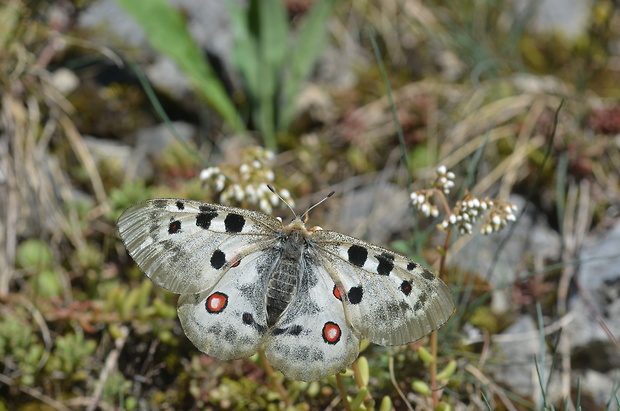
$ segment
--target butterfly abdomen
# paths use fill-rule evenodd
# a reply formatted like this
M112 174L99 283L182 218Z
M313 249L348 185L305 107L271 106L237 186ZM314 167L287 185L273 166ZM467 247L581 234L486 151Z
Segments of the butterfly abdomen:
M276 323L288 306L297 292L299 279L300 260L305 249L306 245L306 240L299 232L293 232L282 237L281 257L275 264L267 285L267 297L266 301L267 311L267 325L270 327Z

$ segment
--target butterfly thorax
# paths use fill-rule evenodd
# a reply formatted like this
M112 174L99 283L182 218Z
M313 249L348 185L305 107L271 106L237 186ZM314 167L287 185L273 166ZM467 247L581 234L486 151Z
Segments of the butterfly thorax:
M305 251L307 247L307 239L310 234L305 228L300 220L296 220L288 226L284 228L281 239L280 250L280 257L275 264L267 285L267 323L269 327L274 325L291 302L298 289L300 274L300 268L304 266L302 260Z

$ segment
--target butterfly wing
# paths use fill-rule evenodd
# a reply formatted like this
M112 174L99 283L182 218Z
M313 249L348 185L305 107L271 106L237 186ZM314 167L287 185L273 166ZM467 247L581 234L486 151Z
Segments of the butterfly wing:
M238 261L250 254L264 248L268 248L277 238L276 231L281 230L282 226L279 220L265 214L231 207L179 199L155 199L136 204L126 210L118 220L119 233L130 255L146 275L158 285L170 291L180 294L195 294L212 288L227 271Z
M178 305L178 315L185 333L191 342L201 351L220 360L229 360L245 358L257 352L261 346L267 330L266 309L265 299L268 274L279 256L275 252L257 253L250 255L243 259L238 266L232 267L223 279L210 290L201 293L181 295Z
M446 284L425 268L404 256L378 246L332 231L316 231L313 237L320 252L317 253L321 266L325 267L341 291L347 318L354 330L372 342L382 345L401 345L417 340L444 324L453 313L454 305L451 293Z
M301 260L299 284L296 295L275 325L269 330L265 342L265 354L269 362L289 379L305 381L315 381L342 371L356 359L359 353L359 339L348 325L339 295L333 293L334 283L325 269L319 265L311 263L315 259Z

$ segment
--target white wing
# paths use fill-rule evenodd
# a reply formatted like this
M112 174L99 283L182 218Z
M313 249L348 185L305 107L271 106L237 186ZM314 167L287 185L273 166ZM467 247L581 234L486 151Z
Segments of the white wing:
M229 360L245 358L257 352L261 346L267 331L265 295L266 282L273 263L279 256L273 252L252 254L241 260L238 266L231 268L223 280L216 284L213 289L202 293L181 296L178 305L178 315L185 333L191 342L201 351L220 360Z
M316 231L313 236L317 247L321 265L325 267L336 283L342 286L344 307L349 322L355 331L372 342L382 345L402 345L419 339L444 324L453 313L454 305L450 290L439 278L425 268L404 256L378 246L332 231Z
M277 323L269 330L265 343L265 354L270 363L289 379L307 381L318 380L342 371L356 359L359 353L359 339L347 323L342 302L334 291L334 284L325 268L312 262L302 263L300 281L297 293Z
M130 255L147 276L158 285L170 291L180 294L193 294L208 290L213 287L235 262L256 251L269 248L272 243L277 240L277 231L283 229L280 221L268 215L237 208L180 199L155 199L136 204L126 210L118 220L119 233Z

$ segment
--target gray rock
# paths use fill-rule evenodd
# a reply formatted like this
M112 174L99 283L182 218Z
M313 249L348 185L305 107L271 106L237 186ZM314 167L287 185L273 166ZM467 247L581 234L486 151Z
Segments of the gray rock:
M590 239L584 247L579 257L581 264L575 278L583 291L574 295L569 299L569 309L574 316L574 320L567 330L573 351L589 347L598 347L587 351L589 356L588 363L599 371L607 371L614 368L620 368L620 353L609 337L608 332L617 337L620 333L620 222L617 222L614 226L602 235ZM597 316L604 322L609 332L599 323Z
M537 32L548 33L558 32L562 34L567 38L572 40L576 39L585 32L590 17L590 13L593 4L593 0L537 0L533 2L530 0L513 0L515 7L518 12L524 12L530 5L534 5L532 17L532 29Z
M142 129L138 131L136 146L132 154L127 171L127 177L132 178L136 177L143 178L148 178L152 176L153 171L152 160L160 157L169 145L177 139L164 123L156 126ZM188 123L182 122L173 122L172 125L181 139L187 142L191 140L197 133L196 127Z
M549 260L559 260L561 244L559 233L551 229L545 218L532 207L529 207L525 214L514 224L514 232L510 226L497 233L486 235L477 234L467 239L467 243L458 251L452 255L448 254L450 263L458 265L460 269L470 271L477 272L493 286L494 290L492 307L496 313L502 313L507 311L511 308L510 294L507 290L509 286L517 280L517 267L522 266L525 259L543 262ZM510 200L518 206L518 215L525 205L525 199L519 196L511 196ZM495 261L496 251L502 247Z
M539 402L541 396L541 387L536 367L535 358L542 369L543 360L541 362L542 354L540 340L537 336L538 327L534 320L528 315L523 315L513 324L500 334L501 338L495 344L491 357L495 363L501 364L494 372L495 381L507 385L511 390L520 395ZM549 376L550 359L543 362L547 365L544 371L544 376Z

